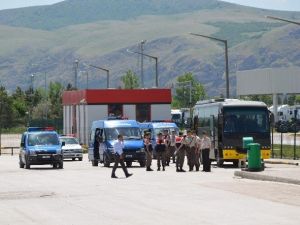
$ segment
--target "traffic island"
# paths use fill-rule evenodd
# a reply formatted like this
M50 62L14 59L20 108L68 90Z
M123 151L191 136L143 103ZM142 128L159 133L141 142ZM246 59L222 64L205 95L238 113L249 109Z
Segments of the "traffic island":
M256 173L244 171L235 171L234 174L236 177L240 177L242 178L256 180L267 181L285 183L299 185L300 185L300 179L295 179L282 177L269 175L265 175L260 173Z

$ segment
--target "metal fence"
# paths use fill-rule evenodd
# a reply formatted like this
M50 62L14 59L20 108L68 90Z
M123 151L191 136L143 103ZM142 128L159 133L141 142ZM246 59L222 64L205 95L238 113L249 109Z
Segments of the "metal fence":
M19 149L21 138L21 134L1 134L0 139L1 139L0 154L9 154L14 155L12 154L17 154L19 153Z
M271 136L272 152L272 158L278 158L295 159L295 160L300 158L300 133L282 133L272 132Z

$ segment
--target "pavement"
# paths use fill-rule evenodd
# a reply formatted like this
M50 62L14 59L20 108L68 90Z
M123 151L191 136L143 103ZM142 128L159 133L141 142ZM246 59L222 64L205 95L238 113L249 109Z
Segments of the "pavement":
M284 183L291 184L300 185L300 160L296 160L276 159L268 159L270 160L265 160L265 169L262 171L255 172L251 172L243 170L239 171L235 171L234 174L237 177L239 177L247 179L257 180L268 181ZM276 164L282 166L278 167L275 167Z

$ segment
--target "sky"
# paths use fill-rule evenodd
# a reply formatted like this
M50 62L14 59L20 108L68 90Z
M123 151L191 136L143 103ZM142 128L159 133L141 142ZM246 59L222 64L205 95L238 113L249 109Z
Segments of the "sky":
M225 1L239 4L243 5L252 6L260 8L274 9L279 10L300 11L300 0L223 0ZM0 10L2 9L17 8L29 6L43 5L52 4L63 1L61 0L0 0Z

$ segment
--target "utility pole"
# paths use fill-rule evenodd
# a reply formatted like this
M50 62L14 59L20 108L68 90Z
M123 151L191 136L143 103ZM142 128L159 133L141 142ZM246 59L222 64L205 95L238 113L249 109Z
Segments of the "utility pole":
M141 85L143 89L144 87L144 78L143 63L143 58L144 54L143 53L144 49L144 45L146 42L146 40L142 40L140 44L141 50Z

